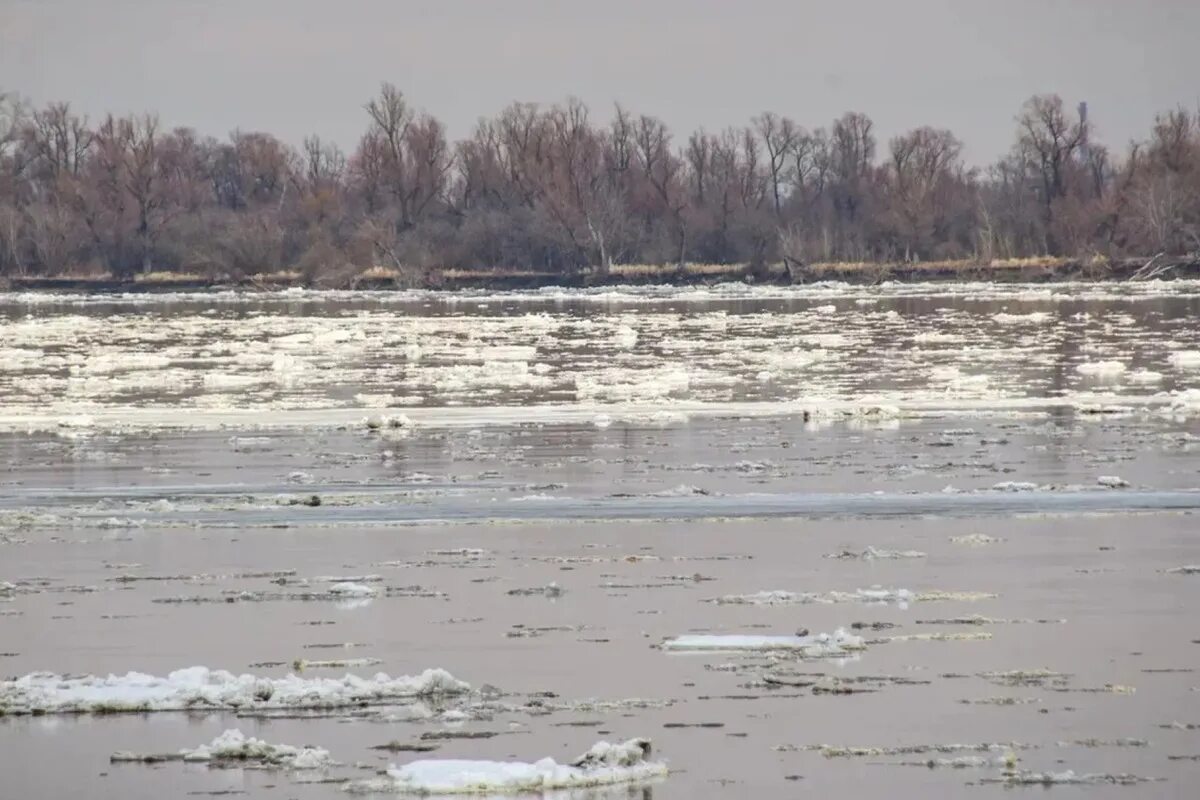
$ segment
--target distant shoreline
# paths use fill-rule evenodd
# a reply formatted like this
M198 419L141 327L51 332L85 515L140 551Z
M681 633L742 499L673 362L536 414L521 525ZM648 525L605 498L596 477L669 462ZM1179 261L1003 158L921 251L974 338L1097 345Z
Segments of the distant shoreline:
M1154 279L1200 278L1200 258L1192 256L1174 257L1161 256L1108 262L1058 258L1035 258L981 263L962 261L911 263L828 263L794 267L790 273L782 263L754 271L747 264L666 266L652 265L615 265L608 275L520 270L471 271L465 270L431 270L418 276L380 268L336 280L324 277L311 282L295 271L237 277L168 272L154 272L129 278L116 278L110 275L18 276L0 277L0 291L127 293L158 293L185 290L196 291L228 289L273 291L291 288L377 290L432 289L449 290L517 290L559 286L572 288L629 285L661 285L700 286L736 282L778 286L833 282L868 285L886 282L943 282L1048 283L1068 280L1106 282Z

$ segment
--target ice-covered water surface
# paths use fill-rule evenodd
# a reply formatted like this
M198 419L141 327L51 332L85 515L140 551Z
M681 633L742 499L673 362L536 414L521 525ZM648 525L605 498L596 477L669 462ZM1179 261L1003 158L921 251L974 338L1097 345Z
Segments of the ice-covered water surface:
M1192 282L1140 284L946 285L661 288L460 294L340 292L225 293L109 296L0 295L0 424L86 427L96 423L187 424L327 424L355 419L342 412L367 413L373 409L449 409L416 417L428 421L464 418L463 410L549 406L588 414L633 413L644 418L728 407L737 414L758 411L891 415L911 409L1017 407L1048 403L1079 407L1150 405L1195 412L1184 391L1200 388L1195 321L1200 314L1200 284Z
M957 796L1011 785L1088 783L1089 796L1188 796L1200 722L1190 711L1196 687L1200 426L1197 283L1164 285L946 286L556 290L521 295L312 293L89 297L5 296L0 304L0 796L151 799L195 793L331 800L351 786L386 791L537 791L572 800L727 796ZM653 738L654 756L611 744Z

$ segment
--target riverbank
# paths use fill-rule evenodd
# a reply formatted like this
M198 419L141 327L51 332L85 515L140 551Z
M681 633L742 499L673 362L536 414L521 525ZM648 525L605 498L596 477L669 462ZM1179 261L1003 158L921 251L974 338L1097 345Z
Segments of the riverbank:
M516 290L555 286L644 285L648 284L693 285L740 282L781 285L835 281L861 285L885 282L934 282L985 281L1005 283L1033 283L1072 280L1110 281L1185 278L1200 278L1200 258L1192 256L1167 257L1159 255L1110 261L1046 257L984 261L962 260L919 262L827 262L788 268L782 263L755 270L746 264L616 265L605 276L595 271L564 273L559 271L434 269L418 275L390 268L376 267L350 275L308 277L294 270L235 277L161 271L122 279L106 273L51 276L0 277L0 290L19 291L130 292L184 291L223 288L275 290L297 287L336 289L396 289L415 288Z

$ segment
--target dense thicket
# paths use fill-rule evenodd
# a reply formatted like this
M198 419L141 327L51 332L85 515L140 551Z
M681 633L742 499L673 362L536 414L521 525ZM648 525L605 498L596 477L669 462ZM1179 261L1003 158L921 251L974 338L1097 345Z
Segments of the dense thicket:
M222 142L185 128L164 130L155 116L106 117L94 124L62 102L34 109L11 94L0 96L0 275L51 275L92 268L126 276L149 270L178 270L228 278L284 268L335 280L374 265L393 268L418 283L434 268L525 269L602 274L614 263L745 263L754 268L773 262L979 260L1039 255L1116 256L1200 251L1200 116L1179 108L1157 116L1147 138L1116 154L1098 142L1089 123L1055 96L1034 96L1018 112L1013 150L986 170L966 167L960 141L949 131L924 126L880 144L867 115L849 112L828 126L808 130L787 117L765 112L748 126L676 139L660 120L617 108L610 124L596 125L578 100L546 108L518 103L479 123L471 137L452 144L439 120L413 108L396 88L387 84L365 107L367 130L349 156L314 135L297 150L266 133L236 131Z

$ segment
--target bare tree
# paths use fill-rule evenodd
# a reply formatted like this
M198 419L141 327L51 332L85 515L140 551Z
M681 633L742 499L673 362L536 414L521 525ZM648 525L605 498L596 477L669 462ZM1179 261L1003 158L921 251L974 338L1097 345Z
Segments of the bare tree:
M782 211L783 193L788 183L787 169L790 159L803 132L791 119L767 112L754 119L754 124L767 152L767 168L769 173L774 210L777 219L782 219Z

